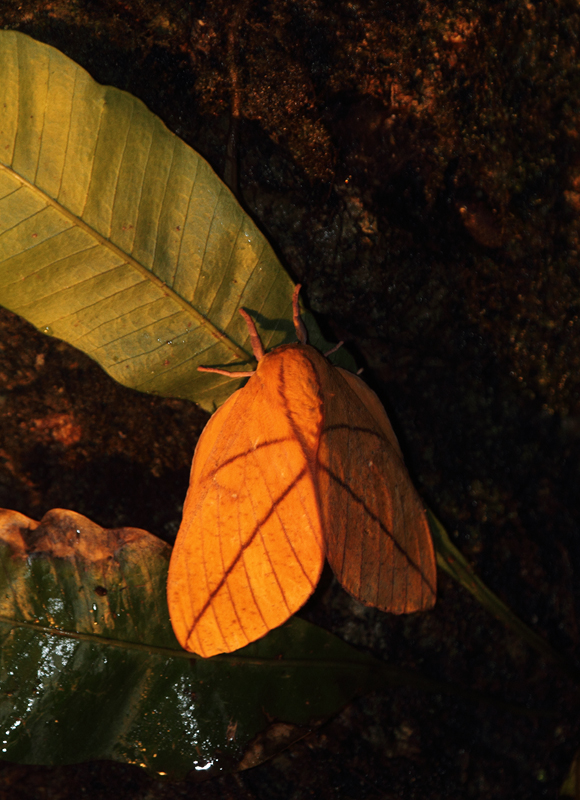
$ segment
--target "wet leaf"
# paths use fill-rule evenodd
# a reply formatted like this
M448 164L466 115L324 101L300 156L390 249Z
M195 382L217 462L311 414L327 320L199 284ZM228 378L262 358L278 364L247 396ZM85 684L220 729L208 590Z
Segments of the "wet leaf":
M33 323L38 329L64 340L87 353L121 384L147 392L192 399L210 411L222 404L240 382L195 371L197 366L246 365L252 361L246 326L238 313L240 306L252 311L267 349L294 338L291 311L292 284L263 235L203 158L168 130L140 101L119 89L98 85L82 68L55 49L14 31L0 31L0 109L0 303ZM311 317L307 321L313 345L327 349ZM346 353L338 353L338 362L350 367Z
M28 764L64 764L99 759L110 759L142 766L151 772L181 778L191 770L200 777L253 765L305 733L310 727L340 709L350 698L376 684L380 663L297 617L259 641L231 655L204 660L182 650L173 635L166 608L165 587L170 547L152 535L139 529L106 530L73 511L52 510L39 524L16 512L0 511L0 758Z

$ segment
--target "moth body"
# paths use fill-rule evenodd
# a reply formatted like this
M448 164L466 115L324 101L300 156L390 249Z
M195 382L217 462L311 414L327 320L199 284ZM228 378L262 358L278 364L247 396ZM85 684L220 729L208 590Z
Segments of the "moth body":
M314 592L326 557L342 586L361 602L398 614L431 608L435 600L435 557L424 509L405 468L398 442L379 398L359 377L333 365L313 347L301 343L281 346L260 357L256 371L211 418L199 440L193 460L188 494L169 570L168 601L173 628L182 646L205 657L237 649L259 638L294 614Z

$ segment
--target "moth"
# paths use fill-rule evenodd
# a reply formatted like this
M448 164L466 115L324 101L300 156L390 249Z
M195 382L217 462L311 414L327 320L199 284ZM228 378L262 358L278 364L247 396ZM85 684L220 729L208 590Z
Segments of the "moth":
M341 585L360 602L396 614L431 609L436 597L436 562L425 510L407 472L398 442L379 397L358 376L332 364L308 343L299 310L297 285L293 297L293 314L298 343L279 346L265 354L252 318L243 310L257 364L255 372L231 372L210 368L198 369L248 379L211 417L196 446L181 524L170 562L167 590L169 611L175 635L183 647L204 657L236 650L261 637L293 615L314 592L326 558Z

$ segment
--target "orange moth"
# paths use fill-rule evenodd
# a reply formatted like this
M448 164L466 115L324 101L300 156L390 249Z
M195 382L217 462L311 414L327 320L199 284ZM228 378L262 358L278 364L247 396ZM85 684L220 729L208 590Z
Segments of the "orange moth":
M252 319L243 311L257 363L256 371L242 374L209 368L198 369L234 376L250 375L247 385L235 392L212 416L196 446L182 520L170 563L167 592L170 617L176 637L184 648L205 657L236 650L261 637L283 623L305 603L317 585L326 557L342 586L361 603L398 614L428 609L435 603L436 573L434 553L424 508L406 470L398 442L378 396L357 376L334 365L306 342L306 332L298 310L298 285L293 296L294 321L299 343L279 346L265 355Z

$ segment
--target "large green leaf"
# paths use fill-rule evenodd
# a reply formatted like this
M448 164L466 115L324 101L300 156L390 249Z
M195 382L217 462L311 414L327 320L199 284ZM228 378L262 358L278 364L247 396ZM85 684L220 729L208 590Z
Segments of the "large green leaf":
M379 663L316 627L297 618L237 653L205 660L182 650L173 635L164 598L170 547L141 529L105 530L73 511L53 510L38 524L16 512L0 511L0 758L28 764L64 764L96 759L111 759L140 765L150 771L180 778L191 770L201 776L256 763L344 705L354 695L372 686L381 669Z
M210 411L223 402L240 383L224 377L195 371L198 365L246 364L252 357L246 327L238 311L243 306L254 313L266 349L295 338L291 318L292 284L263 235L203 158L168 130L140 101L119 89L98 85L83 69L55 49L14 31L0 32L0 303L32 322L35 326L82 349L122 384L149 392L192 399ZM309 327L313 345L321 347L321 337L310 319Z

